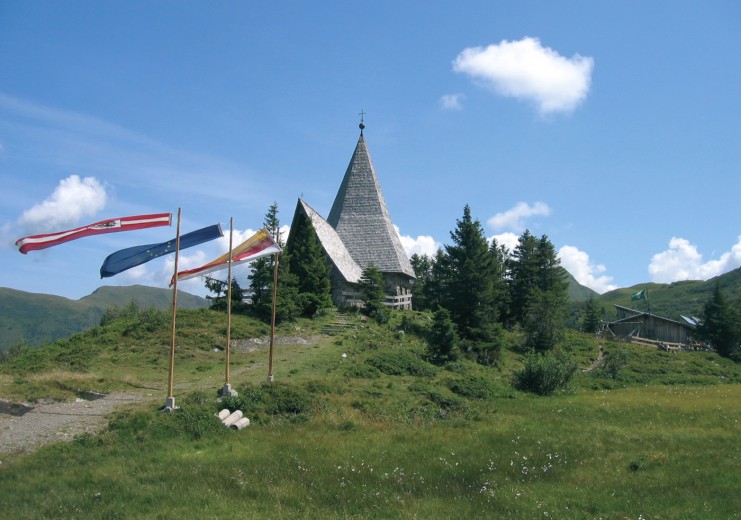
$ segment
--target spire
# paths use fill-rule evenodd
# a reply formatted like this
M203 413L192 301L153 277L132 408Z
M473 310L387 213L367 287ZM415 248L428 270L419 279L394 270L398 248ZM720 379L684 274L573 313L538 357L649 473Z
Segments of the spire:
M361 111L361 134L326 222L334 228L349 252L360 267L364 268L373 263L381 272L405 274L413 278L414 273L408 258L401 244L401 240L392 223L363 134L364 124Z

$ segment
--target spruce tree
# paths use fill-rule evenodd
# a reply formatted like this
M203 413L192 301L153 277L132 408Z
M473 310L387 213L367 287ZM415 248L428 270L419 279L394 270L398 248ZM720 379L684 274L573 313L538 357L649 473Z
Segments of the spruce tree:
M413 302L413 307L415 311L427 310L431 309L428 297L429 285L432 275L433 261L426 255L421 255L414 253L409 259L415 275L415 279L412 286Z
M479 221L472 218L470 208L467 204L461 219L457 221L457 228L451 232L452 245L445 246L447 279L443 288L443 305L448 309L461 337L476 342L492 342L497 336L495 325L497 320L493 276L494 269L488 243Z
M459 342L457 333L449 312L442 307L438 307L433 317L433 322L427 350L431 361L437 364L443 364L447 362L454 361L460 357Z
M535 287L538 274L538 269L536 252L538 245L538 239L531 234L529 230L525 230L518 240L517 245L506 263L508 271L509 304L508 323L512 325L524 325L528 307Z
M386 323L389 318L389 309L384 305L385 297L383 277L380 271L374 264L370 264L362 271L362 275L360 281L360 289L362 294L363 308L363 312L368 316L380 323Z
M289 256L288 265L289 271L296 279L300 311L302 315L309 317L314 316L318 311L332 306L331 293L330 268L328 261L309 218L297 208L293 221L285 252Z
M272 316L273 290L275 271L275 262L278 261L278 279L276 309L276 321L284 321L294 319L299 313L297 283L296 277L289 270L290 257L286 253L260 258L252 263L252 272L249 277L253 303L251 307L252 311L256 316L265 321L270 321ZM277 203L274 202L267 211L263 223L263 227L282 248L284 244L281 235Z
M585 305L582 321L582 330L583 332L592 334L597 332L599 325L600 318L596 306L592 297L591 296Z
M719 283L716 282L713 294L709 300L705 303L702 315L702 321L697 328L698 337L709 343L721 356L730 357L739 349L739 341L741 337L739 333L738 311L728 302L720 288Z

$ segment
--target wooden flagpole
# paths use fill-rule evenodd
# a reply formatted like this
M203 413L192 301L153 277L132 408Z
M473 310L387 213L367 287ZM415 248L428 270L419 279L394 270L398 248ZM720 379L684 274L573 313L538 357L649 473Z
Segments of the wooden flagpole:
M170 351L168 389L168 396L163 410L168 412L173 411L177 408L174 397L174 368L175 348L176 326L178 280L178 267L180 240L181 208L178 208L178 213L176 235L176 241L174 269L173 295Z
M278 275L279 253L275 253L275 258L274 266L273 287L272 309L271 330L269 352L269 361L268 382L272 382L274 380L273 373L273 356L275 332L276 313L277 291Z
M230 337L231 323L232 291L232 277L233 223L233 217L230 217L230 230L228 264L228 274L227 281L228 285L227 294L227 318L226 341L225 382L221 392L222 396L235 395L239 395L231 388L230 381Z

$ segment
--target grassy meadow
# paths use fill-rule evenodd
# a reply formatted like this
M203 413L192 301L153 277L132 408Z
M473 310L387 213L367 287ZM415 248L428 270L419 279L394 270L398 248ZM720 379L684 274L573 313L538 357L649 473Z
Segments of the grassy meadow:
M154 311L139 311L42 349L26 351L0 365L0 398L30 401L42 398L73 399L79 390L140 392L149 399L116 412L105 431L23 453L0 456L0 518L412 518L741 518L741 450L741 366L708 352L664 352L641 346L603 343L604 350L626 349L629 359L615 379L597 370L577 373L569 390L546 398L514 390L510 384L512 372L523 364L517 333L510 334L499 367L485 367L466 360L441 368L425 362L422 331L429 323L429 315L396 313L387 327L351 317L353 326L331 335L318 334L334 316L282 325L277 336L306 338L307 343L276 344L273 383L266 383L268 347L244 341L269 334L266 325L237 315L233 319L232 338L241 344L231 355L231 382L240 395L217 404L216 393L224 381L225 315L206 310L179 313L175 376L176 413L160 413L166 394L169 340L168 315ZM600 351L597 338L570 332L561 345L586 370ZM242 409L253 424L242 431L225 429L214 415L223 406Z

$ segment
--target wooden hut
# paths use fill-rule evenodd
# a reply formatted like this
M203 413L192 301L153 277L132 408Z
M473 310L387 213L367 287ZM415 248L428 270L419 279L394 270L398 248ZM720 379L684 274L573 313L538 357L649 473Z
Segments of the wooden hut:
M670 345L685 346L692 344L695 326L686 319L684 323L647 312L637 310L615 304L618 319L606 324L606 332L629 341L641 338Z

